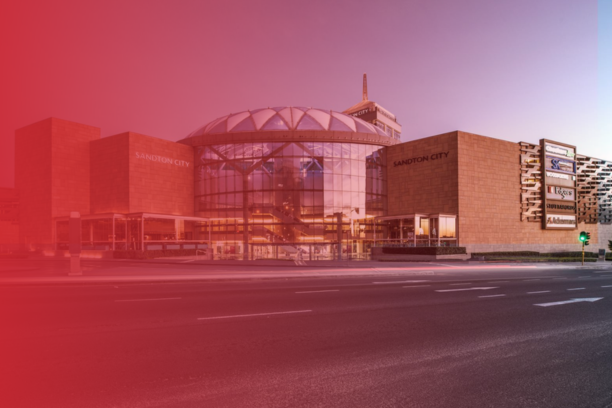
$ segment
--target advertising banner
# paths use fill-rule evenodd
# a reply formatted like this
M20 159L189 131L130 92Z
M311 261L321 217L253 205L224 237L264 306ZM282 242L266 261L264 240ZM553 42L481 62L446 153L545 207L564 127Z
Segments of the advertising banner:
M551 214L546 214L546 223L547 229L553 228L556 229L564 229L562 228L572 229L576 228L576 215Z
M540 161L543 173L542 181L542 228L559 230L564 229L576 229L578 217L577 209L577 167L575 159L577 147L558 142L542 139L540 140L541 150Z
M576 205L574 201L564 201L548 200L546 203L546 208L547 212L553 213L568 214L575 215L576 211Z
M546 142L544 147L544 151L546 155L548 155L563 158L574 159L575 155L575 148L564 146L559 145L552 143Z
M572 188L575 187L575 176L568 174L555 172L546 170L545 173L545 179L546 185L555 185Z
M566 202L572 201L572 202L576 201L575 189L571 188L562 187L556 186L547 186L546 195L547 199L559 200L568 201Z
M554 157L546 156L546 170L551 170L566 173L572 174L576 174L576 163L573 161Z

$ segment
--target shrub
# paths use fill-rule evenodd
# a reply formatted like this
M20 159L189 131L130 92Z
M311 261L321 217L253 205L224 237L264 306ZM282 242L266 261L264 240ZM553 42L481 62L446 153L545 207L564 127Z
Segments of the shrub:
M472 253L473 257L485 256L485 257L489 256L493 256L497 257L501 256L520 257L536 257L540 256L540 252L530 251L506 251L504 252L490 252Z
M382 247L382 254L407 255L447 255L462 254L466 254L466 247Z
M113 259L133 259L138 260L159 258L166 257L191 256L196 256L196 249L174 249L172 250L148 250L144 251L128 250L119 250L113 251Z

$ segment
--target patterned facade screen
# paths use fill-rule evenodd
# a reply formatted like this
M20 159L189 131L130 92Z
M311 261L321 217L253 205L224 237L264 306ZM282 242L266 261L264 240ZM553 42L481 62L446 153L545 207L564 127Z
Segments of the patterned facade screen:
M529 222L541 222L544 229L560 229L575 228L579 223L592 224L612 224L612 162L575 154L575 147L542 139L540 146L520 141L521 179L521 220ZM551 227L548 221L552 218L556 225Z
M578 156L577 160L578 164L578 220L587 224L608 223L612 223L612 162L608 162L590 157L582 156Z
M542 198L541 187L542 185L540 159L541 155L540 150L540 146L522 142L520 143L521 153L520 159L521 161L521 220L531 222L541 222L542 218Z

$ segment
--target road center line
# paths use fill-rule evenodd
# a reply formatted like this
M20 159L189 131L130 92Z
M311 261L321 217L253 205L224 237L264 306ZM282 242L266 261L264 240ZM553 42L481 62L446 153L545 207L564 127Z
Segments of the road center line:
M454 283L448 284L451 286L467 285L471 285L472 283L473 282L469 282L465 283Z
M424 287L428 287L432 285L414 285L412 286L401 286L404 288L409 288Z
M303 313L312 312L312 310L300 310L298 311L275 312L267 313L251 314L239 315L221 316L211 317L197 318L197 320L206 320L223 319L236 318L245 317L264 316L275 315L288 314Z
M511 281L507 281L507 280L505 281L489 281L486 283L506 283Z
M164 298L144 299L129 299L119 300L115 300L115 302L129 302L148 301L153 301L172 300L179 300L182 298L178 297L176 298Z
M374 284L387 284L406 283L412 283L425 282L429 282L429 280L404 280L402 281L394 281L376 282L371 282Z
M581 290L585 290L585 288L570 288L566 290L568 291L572 291Z
M546 291L541 291L527 292L527 294L534 294L547 293L551 292L548 290L544 290Z
M604 288L608 288L612 287L612 285L605 285L600 287Z
M314 293L332 292L338 292L339 290L337 289L335 290L327 290L309 291L304 291L294 292L297 294Z
M503 297L507 295L503 294L498 294L496 295L491 295L477 296L480 298L488 298L499 297Z

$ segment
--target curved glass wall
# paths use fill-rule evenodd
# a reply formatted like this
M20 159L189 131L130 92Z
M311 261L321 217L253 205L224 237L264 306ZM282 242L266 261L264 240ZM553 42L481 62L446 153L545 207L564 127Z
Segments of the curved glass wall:
M386 199L386 165L382 147L360 144L312 142L258 142L249 143L204 146L196 148L196 216L212 219L211 228L212 245L216 258L232 258L245 259L295 257L299 250L303 259L337 259L340 250L343 259L365 257L374 239L374 217L384 215Z

